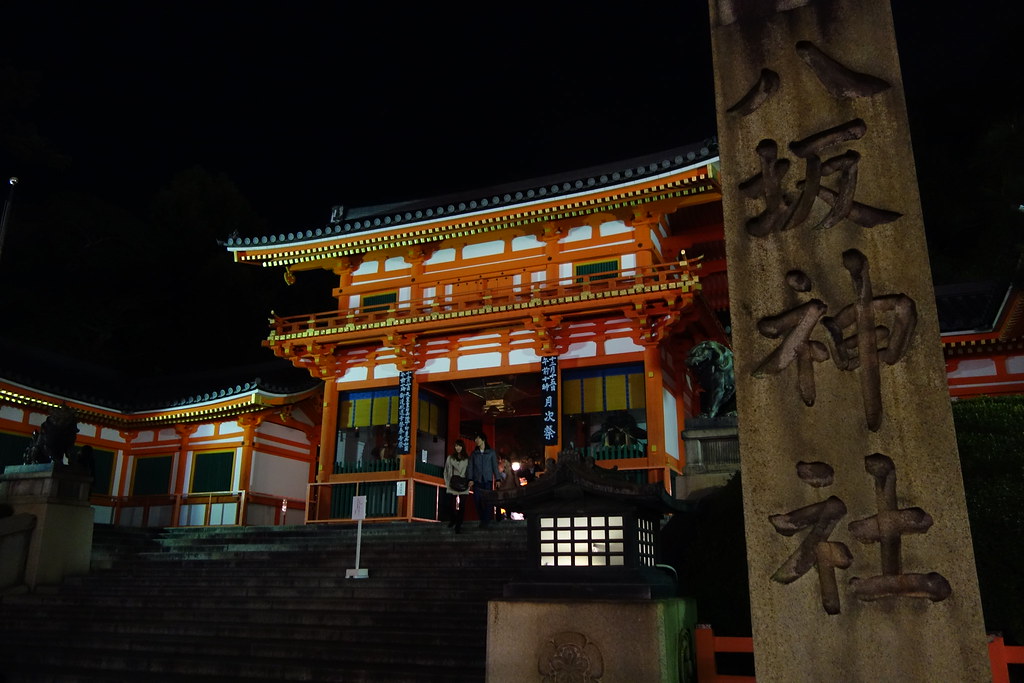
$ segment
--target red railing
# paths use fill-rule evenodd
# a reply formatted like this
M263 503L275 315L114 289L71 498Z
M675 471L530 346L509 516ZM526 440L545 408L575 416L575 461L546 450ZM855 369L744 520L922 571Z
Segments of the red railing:
M518 284L511 283L512 277L506 274L484 274L471 279L424 282L423 286L435 289L435 295L414 300L285 317L275 317L272 322L272 338L324 330L368 325L389 321L393 324L413 323L432 316L464 315L482 309L499 310L560 302L568 304L626 295L641 291L683 289L698 282L691 262L677 262L642 267L628 268L617 271L531 282L527 271L520 273L524 281ZM445 293L450 286L451 294Z
M695 651L697 675L699 683L753 683L756 679L752 676L718 675L715 657L716 653L753 653L752 637L727 637L715 636L710 625L698 625L695 629ZM1003 636L989 635L988 649L993 683L1010 683L1009 665L1024 665L1024 646L1005 646Z
M1003 636L989 635L988 649L993 683L1010 683L1009 668L1010 664L1024 665L1024 646L1011 646L1005 645Z
M756 679L752 676L718 675L715 653L753 653L752 637L729 637L715 636L710 625L698 624L695 629L695 651L697 676L699 683L753 683Z

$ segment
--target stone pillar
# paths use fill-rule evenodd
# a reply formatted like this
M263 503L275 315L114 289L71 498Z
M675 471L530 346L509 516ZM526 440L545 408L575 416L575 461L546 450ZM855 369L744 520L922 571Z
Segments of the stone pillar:
M984 628L945 373L890 7L887 0L710 0L717 105L755 655L758 681L989 681Z
M44 585L59 584L66 576L87 574L90 566L93 529L93 514L89 501L92 478L88 476L50 463L32 465L8 466L0 477L0 502L9 504L16 514L33 515L36 520L29 544L27 559L24 570L24 582L31 589Z

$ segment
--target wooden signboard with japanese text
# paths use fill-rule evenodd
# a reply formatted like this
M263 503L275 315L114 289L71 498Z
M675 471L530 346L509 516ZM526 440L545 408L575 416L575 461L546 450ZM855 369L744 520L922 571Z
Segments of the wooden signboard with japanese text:
M989 678L978 589L951 414L889 0L710 0L748 555L757 678L761 681L983 681Z

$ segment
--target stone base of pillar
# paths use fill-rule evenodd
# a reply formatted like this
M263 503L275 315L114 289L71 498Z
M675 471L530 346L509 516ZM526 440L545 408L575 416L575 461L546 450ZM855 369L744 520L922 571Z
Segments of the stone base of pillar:
M93 528L93 513L88 500L92 477L61 467L56 467L52 464L40 465L8 466L0 477L0 502L10 505L16 514L34 515L36 522L32 531L24 573L24 582L32 590L40 586L60 583L66 576L89 573Z
M488 603L488 622L486 680L495 683L503 681L556 680L556 672L567 680L670 682L694 680L693 628L696 622L696 607L691 599L672 598L656 600L611 600L591 601L569 600L499 600Z

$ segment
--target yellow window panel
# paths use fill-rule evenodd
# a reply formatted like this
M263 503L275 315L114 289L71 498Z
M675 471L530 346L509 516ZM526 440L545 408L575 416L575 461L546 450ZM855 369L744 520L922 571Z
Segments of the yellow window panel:
M643 374L628 374L629 398L629 409L642 409L646 407L646 399L645 394L644 379Z
M372 425L382 425L390 423L390 400L386 397L374 397L372 405Z
M357 427L366 427L371 425L371 408L372 402L369 398L353 400L354 408L354 422L352 426Z
M395 396L387 399L390 407L389 412L389 418L387 421L388 424L398 424L399 404L399 398Z
M418 403L419 408L418 423L418 429L431 434L430 411L430 402L421 399Z
M627 401L626 375L613 375L605 377L605 401L607 410L623 410L628 408Z
M562 384L563 412L567 414L578 414L583 412L581 400L581 380L566 380Z
M588 413L605 411L604 404L603 377L591 377L582 379L583 386L582 397L582 412Z

